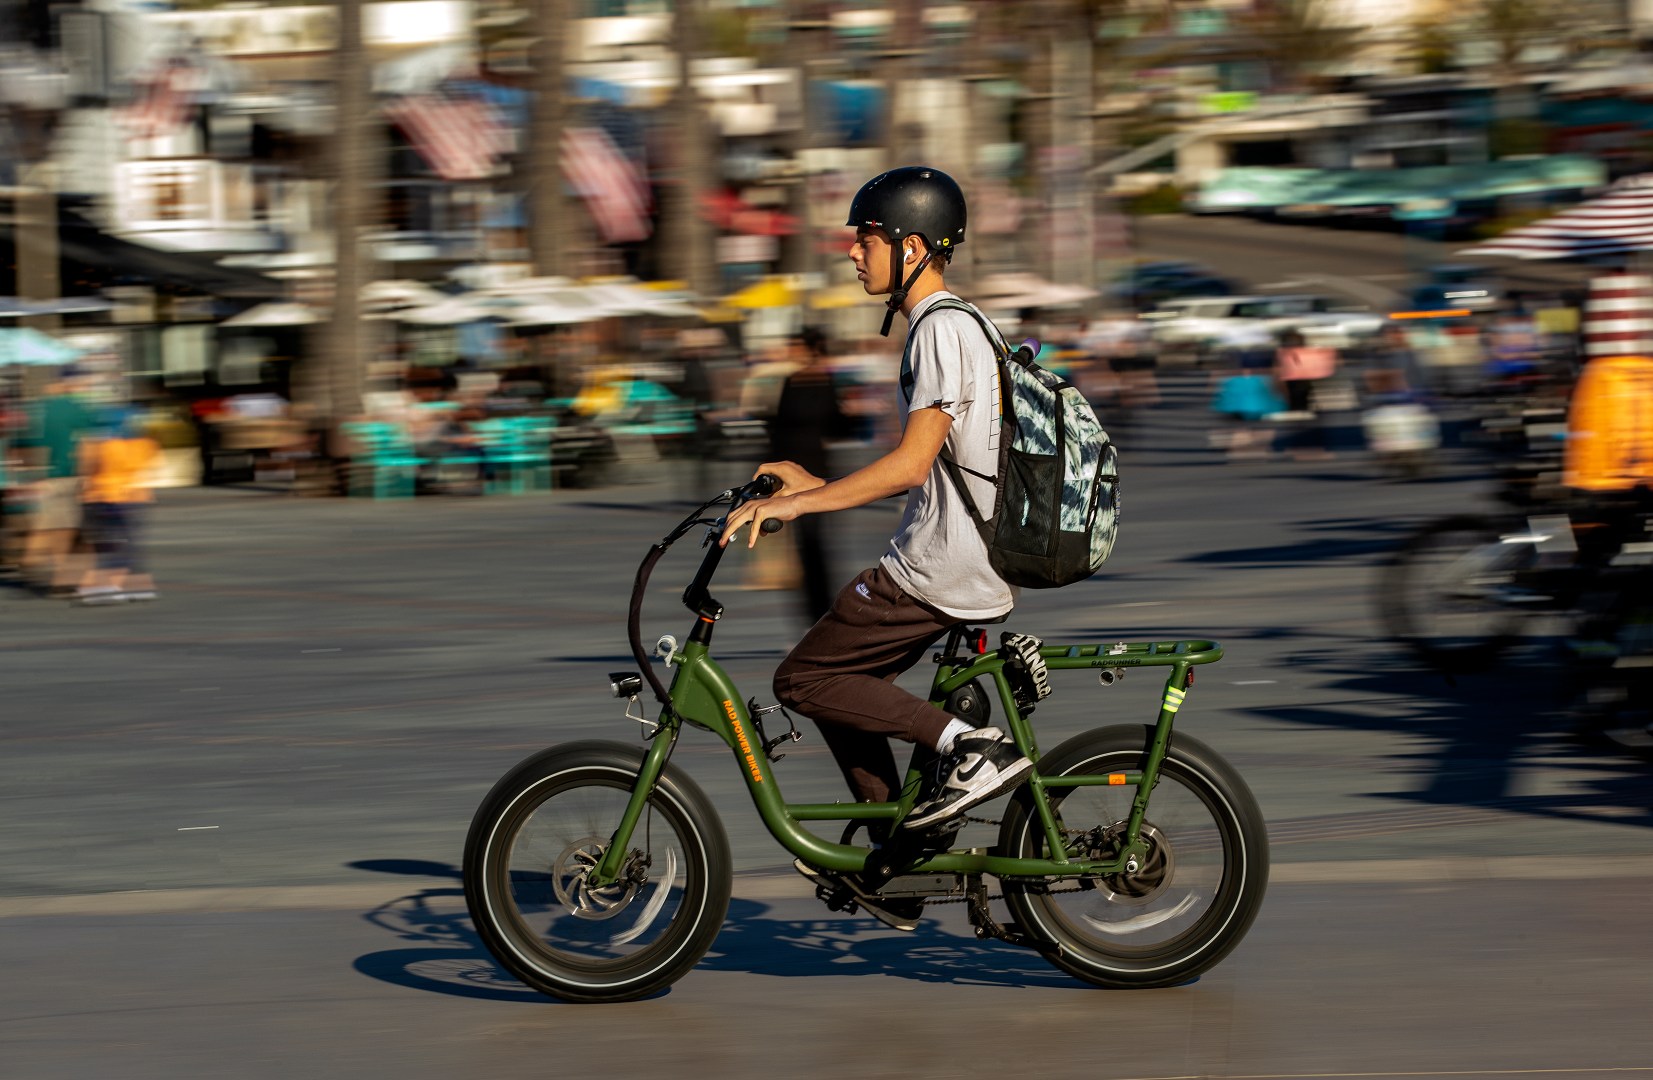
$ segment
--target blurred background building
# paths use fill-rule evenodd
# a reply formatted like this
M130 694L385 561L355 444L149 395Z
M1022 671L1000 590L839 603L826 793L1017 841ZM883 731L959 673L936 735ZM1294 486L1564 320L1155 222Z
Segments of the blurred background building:
M1456 227L1529 219L1646 167L1653 119L1653 65L1643 57L1653 11L1640 0L1401 0L855 2L851 0L359 0L333 5L93 0L3 0L0 20L19 31L0 51L0 293L14 299L0 325L103 333L141 394L253 380L338 418L410 358L581 357L642 348L636 332L571 318L513 333L506 318L397 319L394 283L421 284L445 297L527 278L650 282L703 317L666 327L760 340L823 321L845 340L868 336L877 308L859 302L844 258L843 206L860 181L885 165L924 160L958 175L972 200L972 232L957 274L963 286L1012 271L1087 291L1093 315L1122 295L1108 286L1130 270L1133 216L1164 210L1406 221L1434 216Z

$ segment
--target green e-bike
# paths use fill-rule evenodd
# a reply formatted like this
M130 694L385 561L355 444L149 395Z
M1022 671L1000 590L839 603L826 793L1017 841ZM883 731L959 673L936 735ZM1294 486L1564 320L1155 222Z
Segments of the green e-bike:
M952 848L955 831L913 836L898 827L926 784L917 751L898 802L787 803L771 766L776 747L798 732L768 737L761 717L775 710L744 701L709 649L722 608L707 590L724 550L716 541L725 520L703 515L773 493L779 482L765 476L706 502L651 548L636 574L628 619L629 645L643 672L611 675L616 696L635 700L648 684L660 706L643 746L592 740L548 748L522 761L495 784L473 817L463 859L466 900L480 939L507 971L546 995L581 1002L636 1000L670 985L700 962L720 930L732 892L732 863L727 836L707 795L668 759L686 724L711 731L725 742L766 827L793 856L822 871L859 874L883 895L965 902L974 932L1034 948L1060 969L1107 987L1162 987L1183 983L1212 967L1236 946L1260 909L1268 873L1267 836L1261 813L1243 779L1209 747L1171 729L1196 667L1222 658L1220 645L1201 640L1038 646L1034 655L986 649L983 631L955 629L938 655L931 699L938 706L982 708L986 680L996 687L1002 726L1037 767L1009 797L993 848ZM1168 669L1157 722L1090 730L1041 755L1031 727L1030 660L1043 671L1086 668L1108 682L1132 668ZM655 647L671 674L665 686L641 644L639 612L652 568L673 543L698 525L708 526L705 558L683 597L696 621L682 649L666 637ZM846 825L838 843L821 839L804 824L831 821ZM996 879L1010 917L1002 922L992 913L986 879ZM891 838L881 845L854 842L872 830Z

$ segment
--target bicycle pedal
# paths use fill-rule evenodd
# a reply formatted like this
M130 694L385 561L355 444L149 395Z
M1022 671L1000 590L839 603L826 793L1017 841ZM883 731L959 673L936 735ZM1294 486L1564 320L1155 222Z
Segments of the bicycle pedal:
M842 886L834 888L825 884L817 885L816 898L825 904L828 910L853 914L857 910L855 894L847 888Z

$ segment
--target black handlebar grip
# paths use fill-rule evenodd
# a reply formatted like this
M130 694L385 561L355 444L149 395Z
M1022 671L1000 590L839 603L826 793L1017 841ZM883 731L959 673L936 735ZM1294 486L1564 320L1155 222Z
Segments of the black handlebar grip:
M770 518L764 520L761 527L762 534L774 534L782 530L784 524L780 519Z
M755 497L762 498L767 498L772 496L782 488L783 482L773 474L759 474L748 487L752 490Z

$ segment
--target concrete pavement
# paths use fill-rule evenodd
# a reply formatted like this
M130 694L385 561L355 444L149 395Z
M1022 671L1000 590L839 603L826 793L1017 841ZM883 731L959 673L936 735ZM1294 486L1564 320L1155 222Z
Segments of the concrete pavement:
M1477 504L1481 483L1460 458L1423 483L1388 483L1358 454L1323 464L1223 462L1206 444L1205 388L1178 374L1169 405L1124 433L1125 516L1120 548L1097 580L1024 599L1012 624L1053 641L1211 635L1229 654L1202 675L1178 721L1240 767L1269 817L1276 883L1249 940L1195 987L1097 998L1032 955L969 938L955 909L910 938L824 912L757 824L722 746L687 737L675 758L711 792L734 841L741 899L713 958L661 999L626 1008L561 1010L508 983L476 950L453 890L463 831L488 785L522 755L572 737L635 738L603 675L627 666L623 609L637 558L684 510L677 482L527 497L380 503L293 500L250 491L169 491L155 516L154 547L162 602L87 611L0 591L0 658L7 698L0 730L0 1056L6 1076L510 1075L583 1065L639 1077L689 1065L709 1075L978 1075L1040 1061L1014 1039L1022 1031L1052 1047L1048 1074L1125 1076L1653 1071L1653 1051L1639 1021L1649 993L1646 884L1653 875L1653 807L1645 765L1572 738L1538 646L1501 673L1448 686L1378 640L1369 612L1375 563L1413 521ZM787 594L739 590L743 565L732 557L718 592L730 609L715 646L739 685L766 701L768 674L800 627ZM1035 717L1045 746L1096 724L1151 720L1158 682L1142 677L1105 690L1074 673ZM838 798L838 775L813 733L778 768L789 799ZM886 505L843 514L836 540L843 577L876 556L897 512ZM695 564L688 552L662 566L644 621L647 636L688 629L675 595Z

